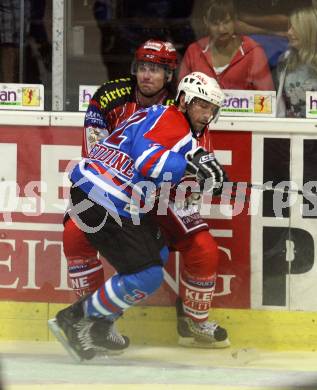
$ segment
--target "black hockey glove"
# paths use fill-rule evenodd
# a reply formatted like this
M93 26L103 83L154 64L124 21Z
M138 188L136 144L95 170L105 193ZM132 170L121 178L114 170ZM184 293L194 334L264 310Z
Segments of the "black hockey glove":
M200 186L201 191L206 190L204 191L212 192L216 195L220 195L222 187L222 183L227 180L226 175L222 167L216 159L214 153L206 152L202 147L198 147L196 150L189 152L185 156L188 162L186 168L185 175L194 176Z

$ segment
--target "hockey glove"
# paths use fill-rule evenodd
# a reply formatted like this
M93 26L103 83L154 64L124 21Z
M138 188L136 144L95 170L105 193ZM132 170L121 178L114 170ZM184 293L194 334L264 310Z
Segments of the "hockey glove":
M221 191L222 183L226 180L226 176L224 171L222 167L216 159L214 153L206 152L202 147L198 147L196 150L189 152L185 156L188 162L186 168L185 175L194 176L200 186L200 190L205 190L209 192L212 192L218 195Z

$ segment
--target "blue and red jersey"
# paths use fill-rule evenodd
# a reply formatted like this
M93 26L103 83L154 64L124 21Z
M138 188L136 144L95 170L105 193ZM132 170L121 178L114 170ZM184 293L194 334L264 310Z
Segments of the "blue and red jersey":
M192 137L190 127L184 115L174 106L155 105L150 108L139 110L115 129L111 135L97 142L90 152L89 156L76 165L70 175L71 181L87 194L91 200L124 217L131 217L132 207L136 205L142 207L150 198L163 181L167 180L174 184L178 184L183 176L187 163L185 157L186 153L196 147L196 142Z

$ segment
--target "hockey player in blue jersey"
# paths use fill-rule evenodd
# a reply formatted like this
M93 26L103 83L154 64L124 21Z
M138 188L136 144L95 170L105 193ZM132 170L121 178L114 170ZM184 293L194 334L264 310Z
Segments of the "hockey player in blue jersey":
M212 154L197 146L196 138L219 113L224 96L216 81L198 71L185 76L179 84L175 106L156 106L138 111L122 124L109 136L99 141L91 150L89 156L76 165L70 174L72 184L70 196L70 207L67 211L67 217L72 218L95 248L104 256L117 272L96 291L57 313L56 318L49 321L50 328L71 352L80 359L91 359L99 352L126 349L129 344L128 338L118 333L114 325L115 320L126 310L155 292L163 282L163 267L168 258L168 249L158 226L148 211L153 196L167 179L174 188L187 177L194 177L201 191L208 180L209 189L222 183L224 179L224 171ZM210 330L201 328L202 333Z

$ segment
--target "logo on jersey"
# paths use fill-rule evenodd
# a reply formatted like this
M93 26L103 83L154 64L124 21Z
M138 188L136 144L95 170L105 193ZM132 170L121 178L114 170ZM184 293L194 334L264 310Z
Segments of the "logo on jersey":
M132 86L116 87L114 86L112 90L107 90L100 96L99 101L100 104L102 108L106 108L110 103L112 103L117 100L124 97L126 95L130 95L132 90Z
M85 124L89 126L90 125L101 127L105 127L105 123L103 118L97 108L93 106L87 110L85 117Z
M134 162L128 155L123 152L103 145L98 143L94 147L91 151L89 155L89 159L100 161L102 164L118 171L124 176L130 179L133 177Z
M127 294L124 296L124 300L129 303L132 304L133 304L142 300L146 298L147 296L147 294L145 292L135 289L132 291L133 295L131 294Z

